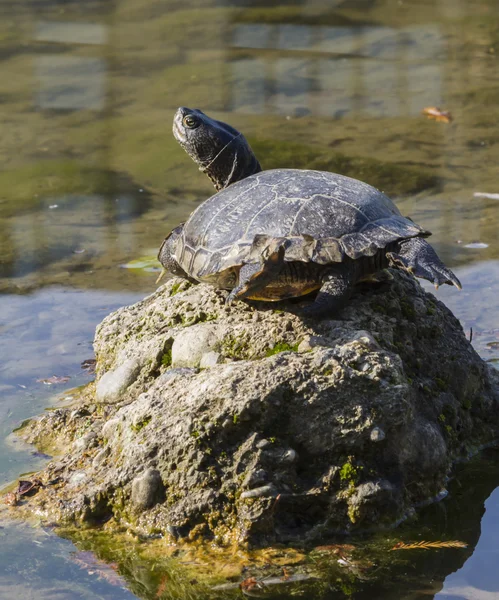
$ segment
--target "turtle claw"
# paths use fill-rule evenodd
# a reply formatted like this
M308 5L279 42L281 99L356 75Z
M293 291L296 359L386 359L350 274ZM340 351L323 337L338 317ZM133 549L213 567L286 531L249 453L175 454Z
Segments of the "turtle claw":
M401 241L397 252L387 252L386 256L389 260L391 266L405 271L419 278L427 279L438 289L440 285L445 284L453 285L459 289L462 289L461 283L451 270L444 265L432 247L422 238L417 237Z
M225 300L225 306L226 306L230 307L232 304L235 298L237 292L235 287L228 295L226 299Z

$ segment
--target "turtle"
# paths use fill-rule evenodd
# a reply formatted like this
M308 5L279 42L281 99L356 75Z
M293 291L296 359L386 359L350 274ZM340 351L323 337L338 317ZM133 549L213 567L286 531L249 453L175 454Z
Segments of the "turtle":
M431 233L401 213L388 196L364 182L342 175L324 171L286 168L263 170L245 137L233 127L209 117L200 110L181 107L176 112L173 123L174 137L212 181L218 192L199 205L185 222L173 229L161 245L158 258L166 271L195 283L204 282L229 291L226 304L242 299L272 301L294 298L317 292L314 300L302 309L303 314L320 317L335 313L347 303L357 283L388 267L396 268L433 283L437 287L443 283L462 288L458 278L443 263L426 239Z

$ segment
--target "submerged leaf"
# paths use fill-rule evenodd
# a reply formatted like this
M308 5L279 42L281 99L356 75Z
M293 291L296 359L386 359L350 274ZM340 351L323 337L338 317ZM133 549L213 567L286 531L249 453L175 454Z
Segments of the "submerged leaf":
M401 542L397 543L391 550L398 550L427 549L452 548L466 548L467 544L463 542L456 540L452 540L448 541L423 541L411 543L407 543Z
M324 553L331 553L336 554L345 553L349 553L355 550L355 546L348 544L334 544L332 545L328 545L318 546L314 548L314 551Z
M425 107L422 112L426 116L430 119L437 120L435 121L449 123L454 119L449 111L444 111L437 107Z
M42 482L37 477L32 480L19 480L17 492L18 496L27 495L34 490L37 491L39 487L43 486Z
M72 552L69 559L81 568L86 570L91 575L95 575L100 579L105 580L112 585L123 588L127 587L126 580L117 573L118 565L115 563L106 563L97 557L93 552L87 551Z
M147 272L158 272L162 271L162 267L158 261L156 256L145 256L138 259L133 260L125 264L120 265L122 268L140 271Z

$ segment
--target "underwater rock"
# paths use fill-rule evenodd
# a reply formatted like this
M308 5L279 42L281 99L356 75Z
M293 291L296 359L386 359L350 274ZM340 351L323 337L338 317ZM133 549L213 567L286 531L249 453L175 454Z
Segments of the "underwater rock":
M499 437L499 376L477 355L453 314L409 276L396 271L390 283L360 287L345 310L319 322L286 311L289 305L237 302L226 308L224 292L174 279L143 301L109 315L99 326L96 333L97 381L82 392L80 410L60 409L33 421L20 432L25 439L43 444L47 431L75 442L84 437L37 475L44 482L60 476L60 484L43 488L16 511L31 510L53 521L126 521L138 530L192 539L200 537L227 544L265 544L293 541L314 541L332 533L376 528L394 524L419 504L437 496L445 486L453 462ZM120 396L118 390L133 377L134 383ZM123 361L123 357L142 357L139 364ZM122 384L109 384L123 370ZM99 410L84 409L95 404L98 396Z

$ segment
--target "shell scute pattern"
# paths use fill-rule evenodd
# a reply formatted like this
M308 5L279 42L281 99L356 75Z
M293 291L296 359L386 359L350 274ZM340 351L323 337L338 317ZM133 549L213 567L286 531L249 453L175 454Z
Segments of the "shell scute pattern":
M184 269L198 279L207 279L212 275L247 262L259 262L264 244L281 237L286 247L285 261L310 261L322 264L342 261L346 255L352 258L374 255L378 250L399 239L430 234L403 216L390 199L368 184L340 175L316 171L278 169L258 173L233 184L205 201L191 216L187 223L177 256Z

